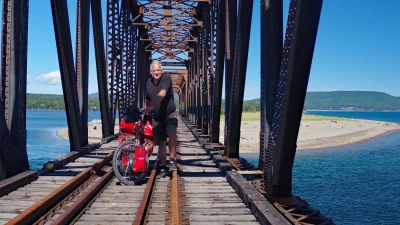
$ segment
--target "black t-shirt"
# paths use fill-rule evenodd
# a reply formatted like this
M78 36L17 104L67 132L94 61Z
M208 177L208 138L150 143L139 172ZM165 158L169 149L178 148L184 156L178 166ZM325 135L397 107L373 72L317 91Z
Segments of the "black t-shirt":
M162 121L166 119L170 114L176 111L176 107L174 101L173 93L172 82L171 78L167 75L163 74L160 79L159 84L155 84L153 78L149 78L146 84L146 99L150 100L150 104L151 106L156 99L158 94L161 90L166 90L166 94L164 98L161 102L161 103L156 106L153 108L154 118L157 121Z

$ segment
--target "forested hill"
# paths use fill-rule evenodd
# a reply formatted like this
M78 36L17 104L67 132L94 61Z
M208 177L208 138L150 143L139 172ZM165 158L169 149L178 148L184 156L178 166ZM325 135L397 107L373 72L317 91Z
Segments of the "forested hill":
M382 92L362 91L336 91L332 92L307 92L305 103L305 108L308 110L369 110L382 111L386 110L391 111L400 111L400 97L395 97ZM31 94L27 93L27 109L65 109L64 104L64 99L62 95L38 94ZM260 111L260 98L256 99L245 101L243 105L243 111ZM98 110L99 106L98 93L94 93L89 95L88 101L89 105L89 110ZM224 111L224 100L222 102L222 111Z
M366 91L334 91L332 92L307 92L305 102L305 108L308 110L369 110L382 111L386 110L393 111L400 111L400 97L396 97L382 92ZM246 102L260 102L260 99L253 99Z
M37 109L58 110L64 110L65 108L64 99L63 95L49 94L37 94L27 93L26 108L29 109ZM88 99L88 106L89 110L99 110L99 102L98 98L90 97Z

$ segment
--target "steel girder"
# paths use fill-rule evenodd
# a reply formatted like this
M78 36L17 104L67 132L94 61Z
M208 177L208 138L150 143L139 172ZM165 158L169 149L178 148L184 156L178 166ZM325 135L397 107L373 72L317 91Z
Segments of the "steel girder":
M1 61L0 98L0 180L10 177L29 169L29 165L26 146L26 92L27 70L27 47L28 25L28 10L29 0L19 0L11 1L3 0L2 36Z
M51 4L56 43L59 61L62 85L67 119L70 144L70 150L73 151L81 148L88 144L87 135L84 135L84 129L87 133L87 116L86 118L86 122L81 120L77 90L77 75L75 71L72 49L71 37L67 5L66 1L51 0ZM79 39L77 51L79 51L79 61L77 61L78 65L84 61L86 53L84 47L84 37L80 31L76 38ZM82 66L80 75L82 76L80 80L82 85L87 79L88 74L84 74L84 65L80 65ZM83 87L79 90L83 93L82 97L87 96L87 87ZM81 31L89 27L83 27L79 23L76 30ZM82 112L87 114L87 103L86 108L82 109ZM82 22L81 18L78 18L78 21ZM78 8L82 5L78 4Z
M219 129L220 123L221 105L223 81L223 72L225 52L225 9L225 0L219 0L216 11L217 11L216 26L216 33L215 37L216 47L215 54L216 52L215 61L215 72L213 85L212 110L213 114L212 115L211 132L210 141L213 143L219 143L220 127Z
M234 60L234 52L233 50L235 47L236 30L237 24L237 1L233 0L225 0L226 15L225 20L225 24L226 33L225 31L226 49L225 79L225 115L224 138L224 144L227 145L228 141L229 134L230 128L229 120L231 114L230 109L232 82L233 78ZM225 148L225 154L227 153Z
M268 144L268 139L274 111L276 94L281 64L282 49L283 41L283 7L282 0L278 0L274 1L270 1L267 6L265 1L261 1L260 13L261 17L260 29L261 31L261 75L260 79L261 83L260 109L261 113L260 136L260 144L259 167L262 171L264 168L264 163L266 159L266 151Z
M77 32L76 39L76 67L77 87L79 110L80 121L81 131L81 139L84 146L88 143L88 105L89 63L89 35L90 13L90 1L86 1L78 0L77 9Z
M130 1L121 1L121 6L119 18L120 22L119 21L120 26L119 37L120 38L118 50L120 55L120 72L121 74L119 78L120 80L117 87L118 103L118 110L119 118L121 121L122 110L128 106L129 99L127 95L128 81L128 61L129 47L130 32L128 24L129 16L129 7Z
M168 1L162 1L138 0L137 3L139 9L139 13L132 21L134 26L138 26L141 31L138 37L140 42L144 43L143 50L138 51L142 53L147 51L150 57L142 58L143 61L149 64L151 60L157 60L161 62L165 71L170 70L179 70L184 69L189 70L190 65L189 61L192 61L197 53L193 54L195 52L194 47L199 40L198 35L192 35L194 29L200 27L204 24L200 19L198 9L201 1L180 1L176 0ZM174 93L183 89L183 85L190 83L177 73L170 73L174 87ZM145 68L143 71L145 77L143 85L149 76L149 69ZM181 104L187 104L183 100ZM190 75L185 78L189 80Z
M234 64L232 84L230 92L231 93L229 101L229 110L231 114L228 121L229 126L228 135L226 146L226 155L230 158L238 158L239 154L240 132L241 116L243 104L243 98L246 74L248 53L250 37L251 22L252 12L253 0L241 0L239 7L239 15L234 57Z
M120 42L122 34L120 29L121 25L121 19L119 11L120 5L118 0L107 0L107 44L106 48L107 56L108 80L109 88L105 94L109 94L109 117L110 115L109 123L109 133L112 134L114 133L114 127L116 114L117 104L119 101L119 93L121 85L122 75L122 57L121 55L122 51L121 49L123 44Z
M136 86L135 88L137 75L136 70L136 55L138 43L136 39L137 37L137 27L131 24L133 17L138 14L137 10L135 12L130 10L138 8L134 1L124 0L121 3L120 15L118 16L119 22L119 32L114 38L117 42L117 47L118 51L116 52L120 58L120 73L117 77L115 84L117 88L116 90L118 94L118 99L119 119L121 119L123 109L128 106L136 104L135 98Z
M290 4L287 28L285 38L278 84L273 117L269 135L264 167L264 177L265 189L271 196L278 197L290 197L292 194L292 170L296 149L296 145L301 118L312 60L316 37L322 4L322 0L315 1L293 0Z
M110 109L109 102L107 75L107 66L105 49L104 44L104 38L102 18L101 1L99 0L91 0L92 20L93 31L95 51L96 65L98 84L100 111L102 123L102 132L103 138L109 136L113 134L111 123Z
M201 127L202 131L200 132L204 135L208 135L209 131L209 74L208 65L209 50L211 46L209 45L210 33L210 4L201 3L202 8L202 12L203 26L200 32L200 59L201 57L200 66L200 73L201 79L200 83L201 87L201 102L202 106Z

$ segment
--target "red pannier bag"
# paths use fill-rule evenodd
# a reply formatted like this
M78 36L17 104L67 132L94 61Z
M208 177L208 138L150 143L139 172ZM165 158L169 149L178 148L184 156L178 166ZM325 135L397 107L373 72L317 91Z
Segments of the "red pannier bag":
M149 118L145 118L144 124L145 122L144 130L143 135L144 133L144 143L145 149L146 149L149 156L151 156L153 151L154 145L154 139L152 131L152 120Z
M133 138L133 135L135 135L137 131L136 123L126 123L124 119L125 118L121 118L120 127L121 132L119 136L119 138L118 145L119 145L125 141L134 139Z

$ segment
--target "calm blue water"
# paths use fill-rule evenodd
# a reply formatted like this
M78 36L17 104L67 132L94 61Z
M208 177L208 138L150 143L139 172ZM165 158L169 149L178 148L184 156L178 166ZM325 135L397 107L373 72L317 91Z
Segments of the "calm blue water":
M63 139L56 134L56 130L68 127L66 117L65 111L51 110L27 110L26 120L27 124L27 148L30 168L36 170L41 169L44 163L56 157L60 156L69 152L70 148L69 141ZM89 122L95 119L100 119L100 111L88 111L88 120Z
M400 224L400 202L398 195L400 188L400 132L395 132L381 137L354 145L344 147L307 151L297 151L293 171L293 193L307 201L312 207L321 211L323 215L334 220L335 224L357 225L374 224ZM39 111L27 110L28 153L31 169L40 169L45 162L63 154L69 152L69 143L56 135L56 130L67 127L65 111ZM376 120L400 123L400 112L350 112L328 111L308 111L307 114ZM99 111L89 111L89 121L100 118ZM242 155L241 156L256 163L258 159L257 155Z
M400 189L400 132L394 132L387 135L354 145L344 147L305 151L297 151L293 168L293 193L304 199L314 208L320 210L323 215L334 220L335 224L357 225L374 224L400 224L400 201L398 197ZM306 114L386 121L400 123L400 112L353 112L331 111L310 111ZM241 156L254 163L258 163L258 155L248 155L242 154Z

